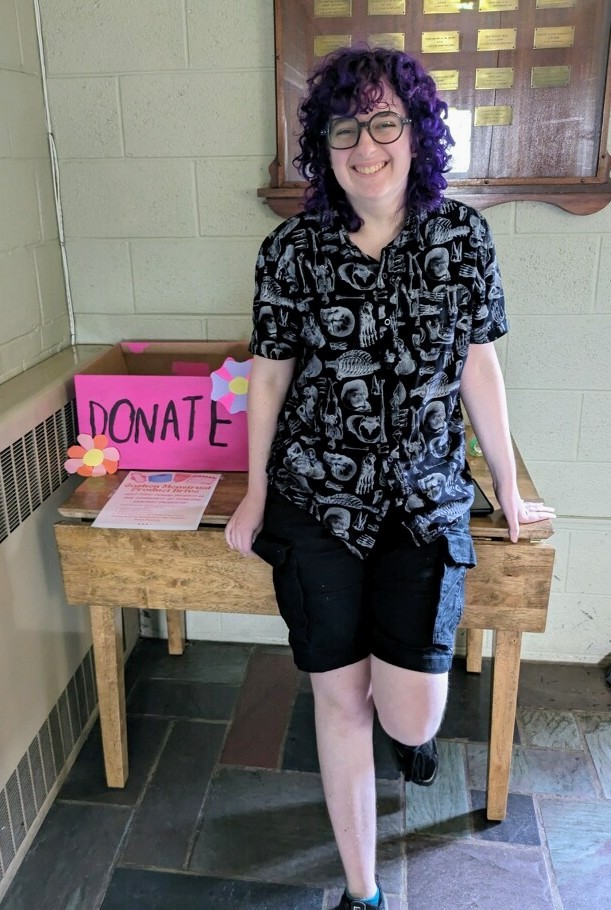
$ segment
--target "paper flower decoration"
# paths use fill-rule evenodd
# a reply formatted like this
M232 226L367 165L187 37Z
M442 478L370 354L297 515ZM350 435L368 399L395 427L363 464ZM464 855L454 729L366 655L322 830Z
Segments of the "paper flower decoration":
M247 398L252 361L239 362L231 358L227 358L220 369L211 373L212 385L211 399L223 405L230 415L247 410Z
M71 446L67 451L69 458L64 464L65 470L69 473L76 473L82 476L97 476L107 474L113 474L118 470L119 452L115 447L109 446L107 436L99 434L93 437L87 434L80 434L77 438L79 445Z

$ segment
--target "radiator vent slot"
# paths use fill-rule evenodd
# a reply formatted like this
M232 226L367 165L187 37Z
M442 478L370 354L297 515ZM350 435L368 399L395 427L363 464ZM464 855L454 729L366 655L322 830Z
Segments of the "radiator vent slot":
M75 404L72 400L22 437L0 452L0 543L17 529L69 476L63 467L68 446L76 441L76 425Z

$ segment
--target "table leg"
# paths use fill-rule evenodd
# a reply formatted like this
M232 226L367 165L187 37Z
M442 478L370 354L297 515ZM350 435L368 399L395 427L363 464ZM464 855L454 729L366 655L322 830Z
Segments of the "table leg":
M484 630L478 629L473 629L469 628L467 631L467 641L466 668L467 672L476 673L481 673L482 667L482 662L483 640Z
M495 638L493 668L491 721L488 761L487 804L487 819L492 820L503 820L506 815L517 699L520 666L521 632L513 631L496 631Z
M173 610L167 609L166 612L168 639L168 652L172 655L180 655L184 654L186 631L185 616L185 612L181 610Z
M126 724L125 689L123 655L123 637L121 623L121 610L111 607L90 605L95 669L100 713L100 719L107 786L120 788L124 787L128 776L127 735Z

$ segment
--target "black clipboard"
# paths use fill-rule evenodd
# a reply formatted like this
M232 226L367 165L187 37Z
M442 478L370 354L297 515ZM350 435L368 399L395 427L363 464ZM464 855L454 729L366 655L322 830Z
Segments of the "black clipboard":
M474 491L475 494L473 503L470 509L470 514L473 516L485 515L494 512L494 507L477 482L473 479Z

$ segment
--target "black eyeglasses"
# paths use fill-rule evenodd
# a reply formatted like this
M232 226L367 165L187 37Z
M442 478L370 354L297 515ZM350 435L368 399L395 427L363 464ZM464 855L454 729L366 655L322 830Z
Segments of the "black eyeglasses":
M398 140L402 134L405 125L412 123L411 118L403 118L397 113L390 111L375 113L368 121L360 121L355 117L339 117L331 119L326 129L321 131L321 135L326 136L330 147L334 149L349 149L354 147L358 144L362 129L366 129L373 140L379 144L389 144Z

